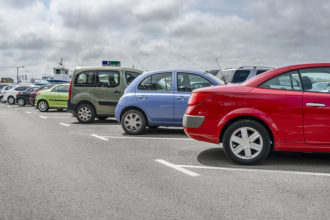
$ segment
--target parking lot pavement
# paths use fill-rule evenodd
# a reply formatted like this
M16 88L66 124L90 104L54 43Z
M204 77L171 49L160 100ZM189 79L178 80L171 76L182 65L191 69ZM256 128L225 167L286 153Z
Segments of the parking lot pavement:
M7 219L329 219L330 213L328 206L330 199L330 154L311 154L278 152L272 154L262 165L245 167L234 165L226 159L220 146L195 141L188 138L180 128L165 128L153 129L140 136L126 136L120 125L112 118L105 121L97 121L89 125L80 124L70 113L53 111L42 114L33 107L18 107L0 103L0 132L1 136L0 149L0 219Z

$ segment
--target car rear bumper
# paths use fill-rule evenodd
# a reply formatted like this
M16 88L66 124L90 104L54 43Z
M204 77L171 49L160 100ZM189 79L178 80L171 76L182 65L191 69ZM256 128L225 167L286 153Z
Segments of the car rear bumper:
M76 105L77 104L72 104L70 99L68 99L67 106L67 112L73 113L74 114L75 113Z
M201 126L205 119L205 117L203 116L187 115L185 114L183 118L183 127L188 128L199 128Z

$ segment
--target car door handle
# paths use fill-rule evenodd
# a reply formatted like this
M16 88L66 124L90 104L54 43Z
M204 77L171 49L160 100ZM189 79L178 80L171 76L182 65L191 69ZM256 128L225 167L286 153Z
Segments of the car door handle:
M182 101L186 100L187 99L183 96L179 96L177 97L176 98L176 99Z
M114 93L119 94L120 92L121 91L115 90Z
M320 103L306 103L306 106L313 107L324 107L327 105Z
M144 95L138 96L138 98L142 100L144 100L148 98Z

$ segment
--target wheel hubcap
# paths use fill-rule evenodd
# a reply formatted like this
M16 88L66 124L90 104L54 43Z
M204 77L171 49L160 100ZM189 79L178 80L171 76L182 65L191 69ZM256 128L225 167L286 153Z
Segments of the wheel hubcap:
M43 101L42 100L39 104L39 110L42 111L46 111L47 107L47 103Z
M256 130L250 127L243 127L238 129L232 134L232 135L230 139L230 147L232 151L235 155L236 156L242 159L250 159L254 158L258 155L259 155L263 147L263 141L261 136L259 132Z
M83 121L88 121L91 117L92 113L90 109L86 107L83 107L79 109L78 114L79 119L81 119Z
M131 113L127 115L124 120L124 124L127 130L131 131L135 131L139 129L140 127L141 129L142 121L139 115L138 115L134 113Z
M12 104L14 103L14 99L12 98L13 97L9 98L9 103Z

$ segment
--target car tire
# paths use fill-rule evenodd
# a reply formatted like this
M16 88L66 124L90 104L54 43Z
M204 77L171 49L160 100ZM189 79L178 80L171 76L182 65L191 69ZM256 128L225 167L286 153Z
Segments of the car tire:
M123 115L121 119L121 124L124 131L128 134L133 135L137 135L141 134L145 131L146 125L146 119L144 115L141 111L137 110L127 110Z
M23 107L27 104L26 103L24 99L23 98L19 98L17 101L18 106Z
M9 96L7 99L8 104L10 105L14 105L15 103L15 98L13 96Z
M98 116L97 118L100 120L105 120L109 117L105 116Z
M41 99L38 103L37 107L40 112L47 112L49 110L49 106L47 102L48 101L42 100Z
M80 105L79 105L76 111L76 116L79 122L84 123L90 123L94 121L96 114L95 115L95 110L93 106L89 104L82 104Z
M223 148L226 155L229 159L238 164L245 165L253 165L259 163L263 160L269 155L271 148L271 142L270 137L268 132L263 125L257 122L252 120L245 119L232 123L226 130L223 136Z

